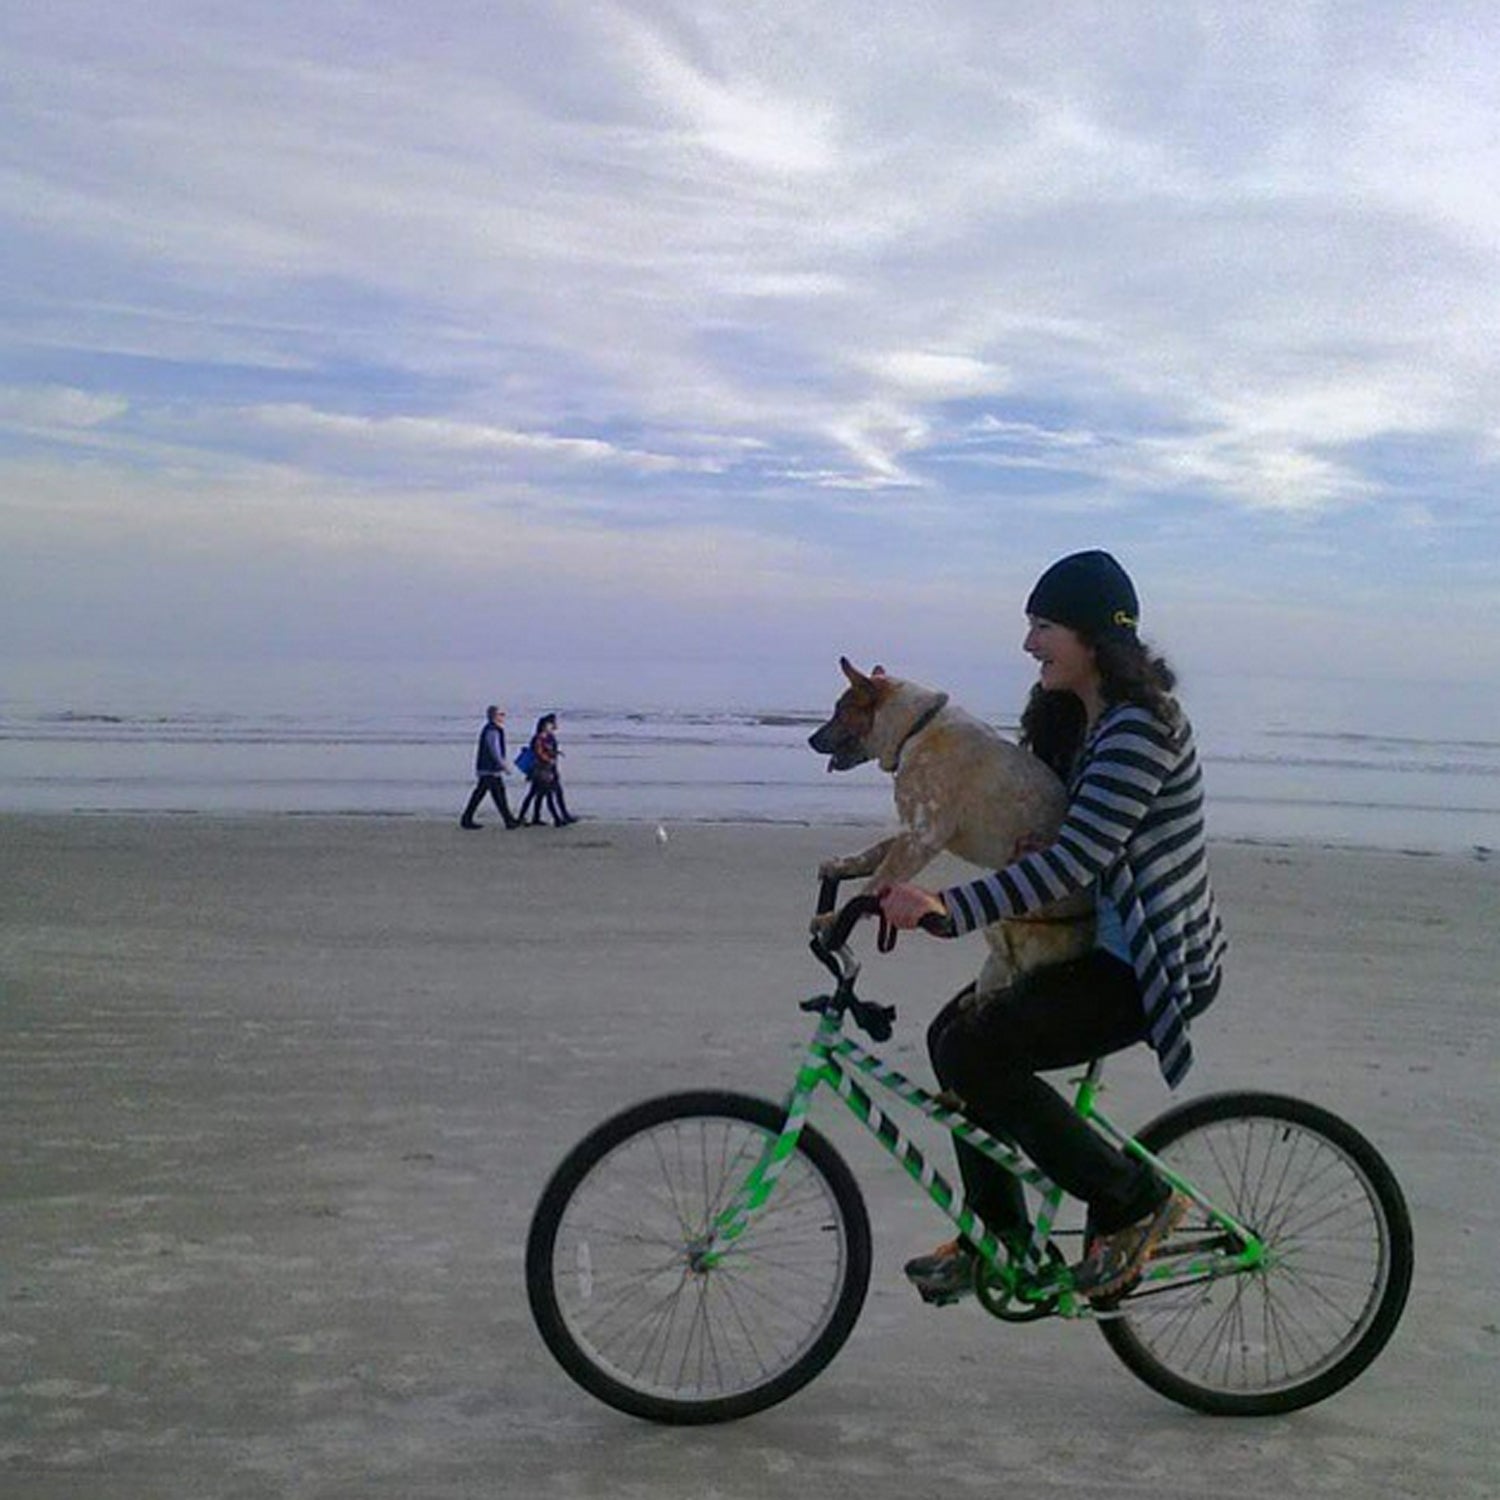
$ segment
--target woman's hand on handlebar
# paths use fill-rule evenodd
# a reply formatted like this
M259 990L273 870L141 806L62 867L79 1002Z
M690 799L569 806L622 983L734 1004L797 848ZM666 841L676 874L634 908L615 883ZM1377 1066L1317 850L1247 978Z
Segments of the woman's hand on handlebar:
M923 919L935 916L946 926L948 922L947 909L937 896L915 885L898 884L883 888L877 893L883 918L896 930L913 930L923 925Z

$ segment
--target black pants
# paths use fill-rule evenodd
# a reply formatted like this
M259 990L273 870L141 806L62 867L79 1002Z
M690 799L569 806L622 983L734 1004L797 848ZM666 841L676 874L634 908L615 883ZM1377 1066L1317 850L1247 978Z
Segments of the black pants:
M461 818L464 823L472 822L485 796L490 795L505 822L508 826L515 821L510 810L503 778L497 774L480 776Z
M1078 959L1035 971L976 1008L971 985L941 1011L928 1030L928 1048L939 1081L966 1101L967 1111L988 1133L1012 1141L1054 1182L1089 1205L1096 1229L1108 1233L1137 1221L1163 1200L1169 1190L1148 1167L1129 1158L1085 1124L1062 1096L1037 1076L1038 1072L1081 1064L1142 1041L1146 1030L1136 976L1126 963L1097 950ZM1021 1183L960 1140L956 1152L968 1202L993 1231L1023 1230L1028 1224Z
M532 824L540 823L544 805L551 815L554 825L558 826L572 820L566 804L560 779L554 777L545 782L538 778L532 778L518 815L520 821L525 821L528 813L532 813Z

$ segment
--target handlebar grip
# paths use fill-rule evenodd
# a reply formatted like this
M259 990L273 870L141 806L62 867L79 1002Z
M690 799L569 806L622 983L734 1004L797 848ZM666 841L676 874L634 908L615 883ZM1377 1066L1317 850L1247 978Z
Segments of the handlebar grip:
M839 911L824 937L823 946L830 951L841 949L847 944L854 925L862 918L879 914L879 899L871 894L852 897Z
M956 936L952 919L949 915L932 912L922 917L918 924L923 930L931 935L942 938L950 938Z

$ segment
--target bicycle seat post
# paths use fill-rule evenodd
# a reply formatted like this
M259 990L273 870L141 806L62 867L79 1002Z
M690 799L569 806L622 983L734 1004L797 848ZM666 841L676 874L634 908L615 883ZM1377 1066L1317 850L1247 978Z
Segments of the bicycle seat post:
M1104 1067L1104 1057L1096 1057L1090 1061L1084 1075L1075 1079L1076 1091L1074 1106L1077 1113L1087 1118L1093 1115L1097 1097L1102 1087L1102 1075Z

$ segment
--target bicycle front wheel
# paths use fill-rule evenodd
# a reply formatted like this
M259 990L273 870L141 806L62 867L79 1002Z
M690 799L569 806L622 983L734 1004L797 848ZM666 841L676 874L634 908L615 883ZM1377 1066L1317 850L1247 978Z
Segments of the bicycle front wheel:
M825 1139L806 1125L769 1198L723 1255L707 1268L700 1262L718 1217L782 1129L785 1112L766 1101L720 1091L669 1095L631 1108L596 1128L565 1158L540 1198L527 1239L527 1288L533 1315L546 1345L572 1378L602 1401L635 1416L670 1423L709 1423L739 1418L784 1400L824 1369L846 1340L863 1305L870 1274L870 1230L862 1195L846 1165Z
M1266 1243L1266 1261L1254 1270L1158 1288L1148 1282L1098 1326L1116 1354L1146 1384L1184 1405L1216 1415L1273 1415L1312 1405L1344 1387L1369 1365L1389 1339L1406 1304L1414 1258L1410 1217L1398 1184L1376 1149L1346 1122L1316 1106L1274 1094L1237 1093L1205 1097L1166 1113L1140 1133L1140 1142ZM1161 1252L1213 1235L1207 1217L1196 1209Z

